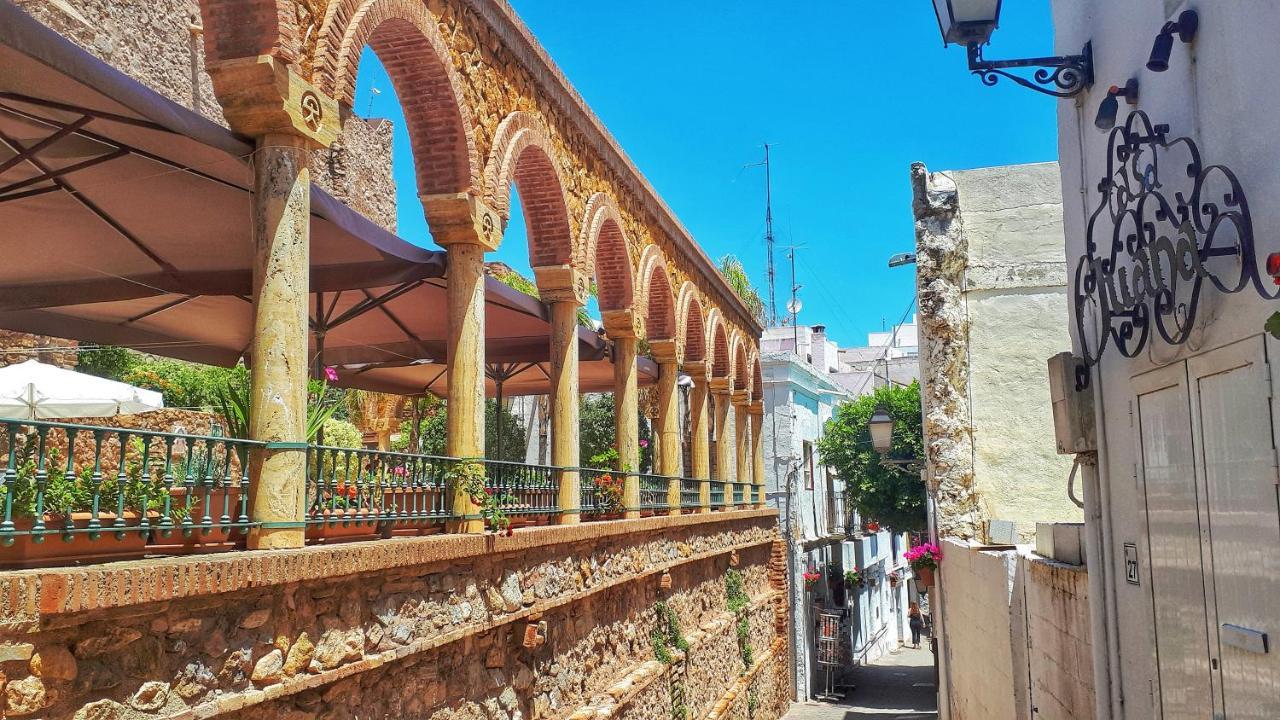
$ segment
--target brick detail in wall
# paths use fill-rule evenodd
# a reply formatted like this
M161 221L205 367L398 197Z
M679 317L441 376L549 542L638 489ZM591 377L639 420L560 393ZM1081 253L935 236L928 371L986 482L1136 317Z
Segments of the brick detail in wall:
M205 51L209 62L213 62L271 54L289 63L297 59L296 45L297 35L292 3L273 0L201 0L200 7L204 28L216 28L215 32L204 32Z

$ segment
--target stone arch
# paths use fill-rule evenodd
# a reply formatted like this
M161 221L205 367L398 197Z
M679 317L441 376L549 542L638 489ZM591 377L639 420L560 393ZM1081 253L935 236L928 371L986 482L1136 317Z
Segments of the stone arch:
M548 133L538 118L530 112L516 111L505 118L498 126L492 151L484 169L485 197L504 220L510 217L511 184L515 184L519 191L528 231L530 265L535 268L571 264L575 257L564 188Z
M641 288L640 298L646 330L646 339L651 340L667 340L677 338L676 301L665 259L656 245L649 245L641 256L640 270Z
M732 353L732 367L731 374L734 380L734 384L737 389L751 389L750 369L748 365L747 347L740 332L735 332L731 341Z
M365 46L372 48L388 72L403 109L412 149L419 195L474 192L479 190L480 170L470 109L461 92L462 82L450 60L449 50L426 6L419 0L343 0L331 4L317 39L315 84L349 108L353 103L361 52Z
M602 313L631 308L635 306L634 275L628 248L627 237L622 229L623 221L616 204L611 197L601 191L589 197L576 248L574 265L583 268L586 274L597 281L599 306Z
M692 282L686 281L681 287L677 307L677 339L683 348L685 360L689 362L705 361L707 357L706 346L706 330L702 303Z
M752 359L749 361L752 369L752 397L754 401L763 401L764 397L762 372L759 354L758 350L753 352Z
M732 363L728 333L724 322L720 315L718 308L713 308L708 317L708 342L711 353L709 359L712 364L711 375L715 377L729 378L732 382Z

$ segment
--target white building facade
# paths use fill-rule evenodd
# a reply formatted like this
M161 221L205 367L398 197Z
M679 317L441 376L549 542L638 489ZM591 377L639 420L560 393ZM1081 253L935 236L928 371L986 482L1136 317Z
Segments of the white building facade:
M1280 503L1277 496L1277 402L1273 388L1279 344L1263 327L1280 305L1267 256L1280 251L1280 165L1276 150L1280 111L1274 68L1280 65L1280 3L1267 0L1189 3L1176 0L1054 0L1056 50L1071 53L1092 42L1095 83L1073 101L1059 103L1059 134L1075 381L1061 390L1064 405L1087 409L1094 423L1078 437L1087 517L1098 718L1117 719L1280 718ZM1136 104L1120 103L1113 130L1098 129L1109 87L1137 80Z

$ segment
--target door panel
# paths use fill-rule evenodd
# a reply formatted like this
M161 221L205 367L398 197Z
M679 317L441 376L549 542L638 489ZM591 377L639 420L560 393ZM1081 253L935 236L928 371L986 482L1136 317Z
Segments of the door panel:
M1193 439L1185 370L1182 363L1135 379L1140 452L1140 472L1146 499L1150 571L1162 716L1163 720L1204 720L1213 716L1213 687L1209 660L1204 573Z
M1213 598L1216 611L1215 630L1227 624L1246 631L1213 632L1213 654L1220 659L1224 715L1232 720L1272 720L1280 716L1280 654L1275 647L1280 631L1280 513L1277 504L1276 467L1266 362L1261 338L1254 338L1188 360L1188 368L1194 390L1192 400L1199 452L1205 482ZM1271 647L1264 653L1239 647L1248 644L1237 639L1266 632Z

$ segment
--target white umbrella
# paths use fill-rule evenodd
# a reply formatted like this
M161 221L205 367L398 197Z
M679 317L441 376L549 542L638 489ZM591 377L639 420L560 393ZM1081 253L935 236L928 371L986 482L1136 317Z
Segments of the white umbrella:
M162 394L160 393L30 360L0 369L0 419L31 420L82 417L104 417L142 412L164 408Z

